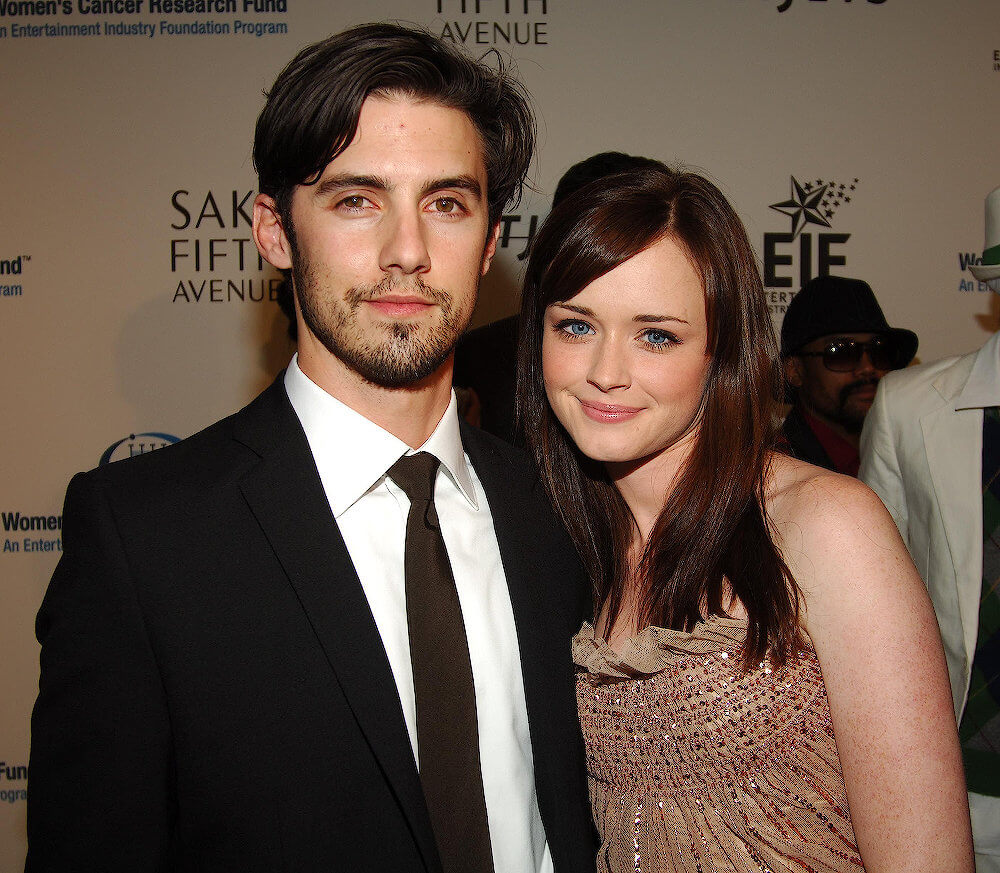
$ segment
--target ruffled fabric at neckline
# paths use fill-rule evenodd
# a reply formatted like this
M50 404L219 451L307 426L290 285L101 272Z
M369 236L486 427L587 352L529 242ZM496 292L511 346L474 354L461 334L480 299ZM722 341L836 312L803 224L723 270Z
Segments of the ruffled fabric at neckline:
M698 623L688 632L653 626L649 626L628 640L620 654L605 641L596 638L592 624L586 621L571 642L574 663L590 674L607 679L633 679L651 676L664 670L687 657L715 653L731 656L741 648L745 640L748 626L746 620L719 616L712 616Z

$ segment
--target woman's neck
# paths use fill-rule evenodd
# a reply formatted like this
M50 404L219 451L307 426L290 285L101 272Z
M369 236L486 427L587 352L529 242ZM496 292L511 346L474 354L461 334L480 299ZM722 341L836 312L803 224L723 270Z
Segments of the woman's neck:
M604 464L609 475L629 509L636 525L638 541L634 546L640 556L651 533L657 522L693 447L696 434L692 431L676 443L654 456L635 461Z

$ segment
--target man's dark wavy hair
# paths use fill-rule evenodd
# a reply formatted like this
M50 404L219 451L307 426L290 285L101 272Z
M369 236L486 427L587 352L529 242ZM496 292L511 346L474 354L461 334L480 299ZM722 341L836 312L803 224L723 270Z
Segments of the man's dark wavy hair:
M487 197L491 226L497 222L506 206L517 202L531 161L535 137L535 122L526 91L505 69L498 54L496 69L467 57L454 46L424 30L385 23L359 25L304 48L278 75L256 124L253 159L258 174L260 192L272 196L288 232L292 193L298 184L315 184L326 165L347 147L355 135L362 105L369 96L401 95L460 110L470 118L481 137L488 183Z

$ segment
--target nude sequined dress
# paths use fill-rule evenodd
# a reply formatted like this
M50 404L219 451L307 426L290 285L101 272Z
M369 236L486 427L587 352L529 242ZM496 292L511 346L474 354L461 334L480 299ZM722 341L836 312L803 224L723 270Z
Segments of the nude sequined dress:
M687 633L651 627L630 641L622 656L594 636L593 628L586 623L573 641L579 711L586 748L591 801L601 841L597 870L615 873L724 873L787 873L854 873L863 869L852 829L823 679L815 653L808 644L779 671L766 663L745 674L738 669L738 656L747 631L746 621L713 617Z

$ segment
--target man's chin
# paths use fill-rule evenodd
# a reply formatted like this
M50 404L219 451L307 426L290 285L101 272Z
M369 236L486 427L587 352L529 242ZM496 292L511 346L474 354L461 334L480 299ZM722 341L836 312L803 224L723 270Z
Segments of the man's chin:
M389 316L363 304L349 317L338 320L311 318L303 311L307 329L325 348L328 353L367 382L387 389L414 388L439 371L451 354L460 334L453 316L438 306L426 307L426 313L421 316L400 318Z
M850 397L845 405L845 410L847 415L852 417L863 423L865 417L868 413L873 405L874 399L874 395L866 395L862 396L854 395Z
M839 418L839 424L849 433L856 434L860 434L864 423L865 418L871 406L871 402L867 402L863 404L850 404L845 407L842 414Z
M368 382L383 388L400 389L417 387L420 383L439 372L451 355L455 343L428 345L418 343L413 335L403 336L397 331L395 336L376 348L336 347L326 347L348 367Z

